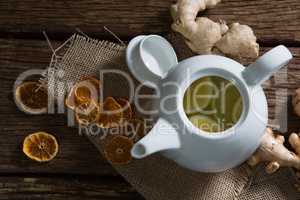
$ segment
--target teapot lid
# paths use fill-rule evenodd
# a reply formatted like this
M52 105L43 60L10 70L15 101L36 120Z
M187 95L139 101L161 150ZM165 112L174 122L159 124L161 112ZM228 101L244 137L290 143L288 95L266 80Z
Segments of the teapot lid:
M129 68L133 75L142 83L148 86L155 88L161 79L163 79L171 68L178 64L176 53L171 45L167 40L160 36L156 35L149 35L147 36L138 36L131 40L126 50L126 60Z

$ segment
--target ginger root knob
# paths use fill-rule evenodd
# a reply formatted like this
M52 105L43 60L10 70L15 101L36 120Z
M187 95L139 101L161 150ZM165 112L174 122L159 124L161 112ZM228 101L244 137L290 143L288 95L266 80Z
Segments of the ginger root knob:
M296 113L300 118L300 88L296 90L294 95L293 98L292 102L295 114Z
M224 21L215 22L205 17L197 17L198 12L205 10L207 8L211 8L217 5L222 0L178 0L177 3L171 6L171 14L174 22L171 26L173 30L181 34L185 38L185 42L194 53L201 54L210 54L213 52L218 52L236 58L246 57L255 58L259 55L259 46L256 42L256 38L251 28L246 25L241 25L238 23L234 23L228 27Z
M269 162L266 168L266 173L273 173L281 167L293 167L298 170L300 170L300 138L298 134L292 133L289 137L289 142L291 146L296 153L290 151L283 145L284 141L284 137L282 135L278 135L274 134L270 128L267 128L266 132L262 138L260 146L254 154L250 158L247 162L250 166L254 166L261 162Z

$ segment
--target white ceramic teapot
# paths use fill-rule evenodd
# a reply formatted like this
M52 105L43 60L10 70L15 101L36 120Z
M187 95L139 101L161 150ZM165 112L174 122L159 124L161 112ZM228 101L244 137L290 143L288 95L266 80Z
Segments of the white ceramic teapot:
M162 37L155 35L139 36L133 39L129 44L126 53L126 59L130 70L137 79L150 87L154 87L160 91L160 105L159 118L151 131L141 140L135 144L131 152L132 156L136 158L143 158L153 153L160 152L166 157L174 161L180 165L195 171L208 172L219 172L237 166L246 160L258 147L262 136L266 128L268 119L268 110L266 98L261 85L266 80L276 71L288 63L293 58L290 52L285 46L279 46L271 50L258 59L257 61L246 68L239 63L231 59L225 57L214 55L204 55L191 57L178 63L176 55L171 45ZM218 76L228 80L232 81L239 91L243 100L243 108L241 116L237 123L233 127L221 132L212 134L208 134L197 127L190 121L185 113L183 106L183 98L186 90L195 80L207 76Z

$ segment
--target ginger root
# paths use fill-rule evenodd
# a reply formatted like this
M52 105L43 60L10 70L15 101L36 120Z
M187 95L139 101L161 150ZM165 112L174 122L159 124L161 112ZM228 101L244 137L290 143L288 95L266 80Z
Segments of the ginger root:
M221 52L227 55L229 55L241 57L246 57L255 58L258 56L259 50L259 46L256 42L256 38L252 30L249 26L245 25L241 25L238 23L233 23L228 31L215 45Z
M290 151L283 145L284 141L284 137L282 135L278 135L274 134L270 128L267 128L266 132L262 138L260 146L254 154L250 158L247 162L250 166L254 166L261 162L270 162L266 167L266 172L270 174L275 172L281 167L293 167L298 170L300 170L300 138L298 134L292 133L289 137L289 143L296 153Z
M215 6L222 0L177 0L179 1L171 6L171 13L174 22L171 26L173 30L180 33L185 39L186 43L192 51L198 54L210 54L214 52L221 52L221 53L232 57L239 58L243 57L256 58L259 53L259 46L256 42L256 38L251 28L246 25L241 25L238 23L234 23L228 27L224 21L215 22L205 17L197 17L198 12Z
M293 98L292 103L294 110L294 111L300 118L300 88L296 90L294 95Z

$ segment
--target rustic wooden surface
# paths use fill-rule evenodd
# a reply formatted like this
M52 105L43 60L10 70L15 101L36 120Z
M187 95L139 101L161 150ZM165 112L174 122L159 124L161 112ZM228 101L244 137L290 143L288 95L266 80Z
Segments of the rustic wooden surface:
M16 77L25 70L33 68L45 68L50 60L51 52L41 32L45 29L54 43L58 44L74 32L77 27L91 36L101 39L114 40L111 36L103 30L104 24L119 35L123 40L127 40L138 34L156 33L165 35L170 32L169 26L171 21L168 10L171 0L141 0L137 1L123 0L83 0L79 1L63 0L11 0L0 2L0 141L0 199L63 199L67 198L78 199L143 199L134 189L125 182L101 156L85 137L79 136L76 129L67 128L65 117L61 115L28 116L18 110L13 101L12 88ZM300 85L300 26L300 0L225 0L216 8L202 13L215 19L221 18L231 22L238 21L249 24L254 28L263 51L280 43L289 46L295 57L292 63L288 67L288 80L272 84L266 88L271 116L274 112L275 92L279 89L287 88L290 96L295 88ZM54 134L59 140L61 149L57 157L51 162L47 164L37 164L25 158L20 149L21 144L25 136L30 133L39 130L43 130ZM299 121L289 108L289 131L299 131Z

